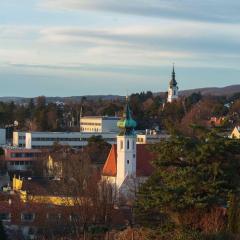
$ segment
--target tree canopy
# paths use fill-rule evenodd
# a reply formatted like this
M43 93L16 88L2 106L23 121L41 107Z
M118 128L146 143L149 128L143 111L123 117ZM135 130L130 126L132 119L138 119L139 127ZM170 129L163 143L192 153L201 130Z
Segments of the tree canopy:
M206 132L198 138L192 138L180 136L172 136L169 140L161 142L152 146L151 149L154 153L156 158L153 164L155 168L155 172L140 189L136 203L135 210L139 220L146 223L150 219L155 220L150 223L158 225L163 224L163 219L167 219L174 224L192 224L192 222L184 217L190 213L194 216L194 221L200 221L199 217L209 213L214 209L222 209L226 208L228 204L229 196L233 194L238 197L240 193L240 177L239 173L240 161L240 142L238 141L218 136L216 132Z

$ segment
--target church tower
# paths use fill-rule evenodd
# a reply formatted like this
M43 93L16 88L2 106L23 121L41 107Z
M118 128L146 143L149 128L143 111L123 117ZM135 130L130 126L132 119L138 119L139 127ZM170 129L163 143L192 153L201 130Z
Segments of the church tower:
M178 87L175 77L175 71L174 66L173 64L172 79L171 79L169 84L168 95L167 102L171 103L172 102L177 100L178 98Z
M120 132L118 136L117 137L117 169L116 184L118 189L119 189L127 177L136 177L136 135L134 129L137 125L136 121L132 118L130 109L128 99L126 105L122 119L118 121L118 127L120 128Z

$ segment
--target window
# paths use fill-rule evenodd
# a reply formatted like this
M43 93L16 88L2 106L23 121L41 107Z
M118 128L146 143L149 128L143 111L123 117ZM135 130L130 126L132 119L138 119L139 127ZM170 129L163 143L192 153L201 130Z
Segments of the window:
M35 214L33 213L22 213L21 216L21 220L24 221L30 221L28 222L34 221L35 217Z
M127 160L127 164L129 164L129 160Z
M129 140L127 140L127 149L129 149Z
M135 141L133 139L132 144L132 148L134 151L135 147Z
M79 222L80 220L80 219L79 215L78 215L74 213L72 213L72 215L71 213L69 217L70 221L76 222Z
M0 221L10 221L11 218L11 214L9 213L0 213Z
M123 149L123 141L121 139L120 144L120 149Z
M133 158L137 157L135 156L137 155L133 154Z

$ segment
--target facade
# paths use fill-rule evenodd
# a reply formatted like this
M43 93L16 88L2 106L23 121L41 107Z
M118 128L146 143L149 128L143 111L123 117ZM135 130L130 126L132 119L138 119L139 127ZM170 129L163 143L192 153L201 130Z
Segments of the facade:
M44 154L45 153L41 150L37 149L30 149L11 147L7 147L5 148L4 149L4 160L6 161L7 167L7 171L10 172L27 172L32 171L32 166L34 161L41 159L41 158Z
M16 147L25 147L25 144L26 132L22 132L17 131L13 132L13 146Z
M169 138L169 135L165 133L159 133L153 130L146 130L146 132L144 133L138 133L137 136L137 144L152 144L160 142L161 140Z
M175 78L175 70L173 65L172 78L173 79L171 79L169 84L168 95L167 102L172 103L172 102L177 100L178 98L178 86L177 82Z
M236 126L232 132L230 136L230 138L240 139L240 126Z
M88 139L95 135L95 136L99 136L100 135L104 139L111 144L115 143L116 141L116 137L117 133L115 132L98 133L74 132L14 132L13 146L17 147L21 147L23 146L27 148L28 149L37 148L48 148L52 146L56 142L63 145L67 145L71 147L79 148L84 146L88 144L87 143Z
M99 133L116 132L118 131L117 126L117 121L120 119L117 117L111 116L87 116L85 117L81 117L80 122L80 131L90 133L88 132L95 133Z
M134 130L136 126L136 122L132 119L130 107L127 103L124 115L122 119L118 123L118 127L120 128L120 132L117 138L117 144L112 145L110 152L103 168L102 175L102 179L108 181L114 185L118 199L122 196L127 197L131 197L138 185L145 181L149 175L151 175L153 170L150 162L153 156L147 149L145 144L137 144L137 137Z
M6 129L5 128L1 128L0 131L0 145L5 145L6 143Z

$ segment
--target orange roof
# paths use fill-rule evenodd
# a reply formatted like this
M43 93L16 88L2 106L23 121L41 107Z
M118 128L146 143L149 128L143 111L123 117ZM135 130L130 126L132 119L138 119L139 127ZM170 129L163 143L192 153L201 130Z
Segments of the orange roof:
M116 176L117 172L117 145L115 144L113 145L112 146L108 156L103 168L103 175L108 176Z
M147 149L147 145L145 144L137 144L137 148L136 157L137 157L136 162L136 172L137 176L149 176L152 174L153 170L153 166L151 165L151 161L152 161L154 157L152 153ZM115 177L117 174L117 148L116 144L113 144L107 159L104 165L102 173L105 176L110 176Z

